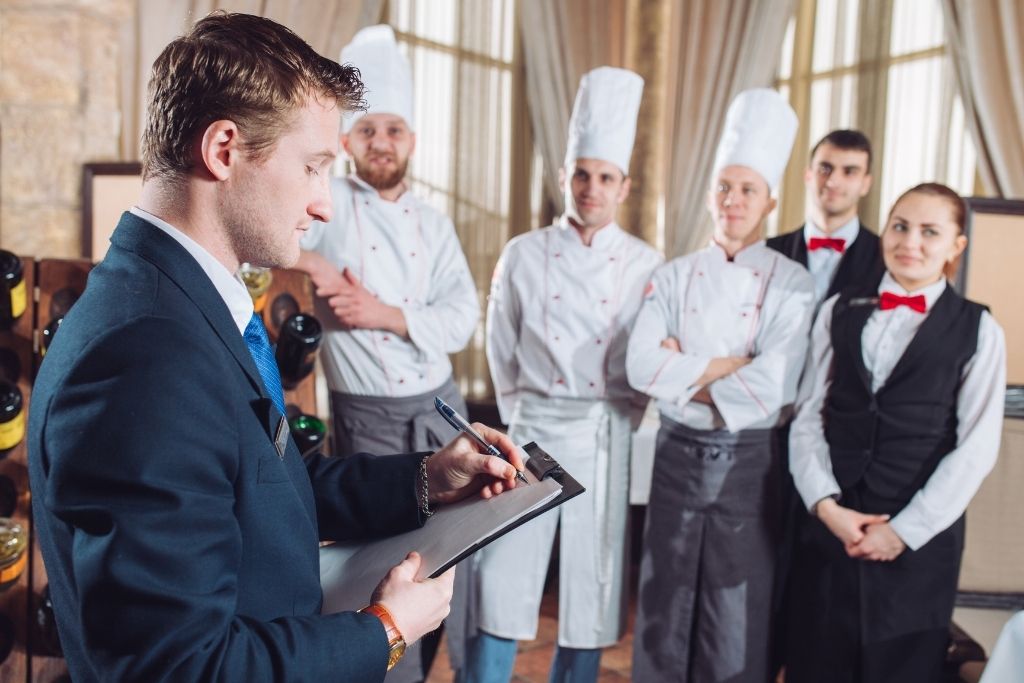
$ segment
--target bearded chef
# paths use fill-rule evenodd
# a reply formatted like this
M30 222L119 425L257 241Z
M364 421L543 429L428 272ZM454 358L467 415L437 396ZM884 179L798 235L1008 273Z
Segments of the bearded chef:
M356 169L350 176L330 180L334 215L328 223L314 222L302 241L303 252L298 267L310 274L317 293L316 310L326 329L320 357L331 394L334 452L341 457L359 452L390 453L437 450L452 437L452 429L434 409L433 397L439 396L464 415L466 404L453 381L449 354L463 350L475 330L480 314L476 288L451 220L410 193L405 173L415 144L411 66L398 49L391 27L381 25L362 29L342 51L340 62L356 65L367 90L365 111L343 119L341 144ZM460 565L448 628L453 668L460 668L468 568ZM423 681L431 658L408 653L387 677L387 681Z

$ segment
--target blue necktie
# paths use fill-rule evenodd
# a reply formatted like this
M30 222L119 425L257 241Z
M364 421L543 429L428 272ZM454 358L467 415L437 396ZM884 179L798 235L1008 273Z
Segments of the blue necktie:
M265 388L271 399L282 415L285 415L283 392L279 369L276 362L273 349L269 340L266 329L259 315L254 312L244 332L244 338L262 379Z

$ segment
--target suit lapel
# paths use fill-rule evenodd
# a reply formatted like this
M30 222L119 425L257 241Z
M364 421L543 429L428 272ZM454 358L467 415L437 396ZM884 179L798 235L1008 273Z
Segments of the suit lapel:
M830 297L848 287L853 286L875 288L880 280L882 273L878 242L875 236L860 225L858 235L856 239L842 257L825 298Z
M158 228L129 212L125 212L111 238L113 245L134 253L151 263L180 288L199 309L214 331L236 360L257 392L265 397L259 373L241 334L224 301L206 274L195 260L178 242Z
M808 254L802 226L790 233L791 243L788 250L788 256L799 263L806 267L808 266Z

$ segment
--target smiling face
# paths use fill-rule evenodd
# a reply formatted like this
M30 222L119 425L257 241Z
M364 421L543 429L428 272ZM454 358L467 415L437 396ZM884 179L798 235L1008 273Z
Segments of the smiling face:
M340 121L339 109L332 104L325 105L312 96L296 112L293 124L276 141L271 152L260 161L241 155L238 167L227 180L220 202L221 218L230 247L239 261L267 267L291 267L299 258L299 239L313 220L328 221L332 212L329 185L330 166L336 156Z
M384 191L398 187L406 175L409 159L415 147L415 135L401 116L385 113L377 113L363 116L355 122L350 131L342 137L342 144L346 152L352 159L358 176L373 188Z
M725 167L718 171L707 196L707 206L714 222L714 240L731 255L760 239L762 222L775 207L776 202L771 196L767 183L761 175L749 167L736 165Z
M838 227L850 221L857 213L858 201L869 192L872 178L868 171L868 152L857 149L844 149L824 142L815 150L810 166L805 172L805 183L811 207L811 216L821 229Z
M956 207L949 197L911 191L898 200L892 210L881 239L882 254L887 269L897 282L908 291L915 291L939 281L946 273L947 267L954 262L966 246L967 238L962 234Z
M629 193L630 181L616 165L610 162L598 159L580 158L572 165L567 167L560 172L560 182L565 196L566 216L581 229L599 229L611 223L614 219L617 208L625 200Z

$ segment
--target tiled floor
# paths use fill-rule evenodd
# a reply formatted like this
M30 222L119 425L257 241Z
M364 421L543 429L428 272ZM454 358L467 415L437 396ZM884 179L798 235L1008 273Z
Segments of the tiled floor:
M543 597L537 640L520 643L512 683L547 683L550 666L557 637L557 594L553 591L547 591ZM601 670L598 683L626 683L630 680L633 622L635 602L631 601L628 633L616 646L607 649L602 653ZM426 683L452 683L453 678L444 644L442 645Z

